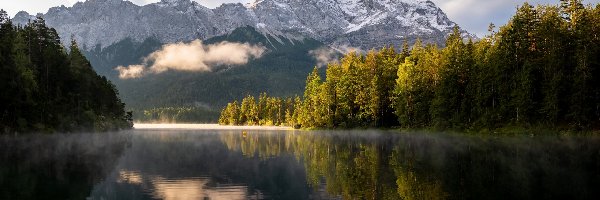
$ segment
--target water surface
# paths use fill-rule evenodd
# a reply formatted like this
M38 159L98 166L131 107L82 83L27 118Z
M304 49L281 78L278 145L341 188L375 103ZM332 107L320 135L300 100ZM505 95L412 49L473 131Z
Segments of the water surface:
M0 136L0 199L385 199L600 199L600 138L556 136L532 137L521 136L501 137L470 136L427 133L412 133L400 134L389 131L308 131L231 128L186 129L180 128L158 129L147 127L143 129L105 134L73 134Z

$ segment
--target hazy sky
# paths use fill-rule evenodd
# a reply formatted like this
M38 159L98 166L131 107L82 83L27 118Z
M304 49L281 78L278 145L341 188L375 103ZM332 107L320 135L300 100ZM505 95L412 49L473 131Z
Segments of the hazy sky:
M449 18L457 23L463 28L471 32L482 36L486 34L488 25L492 22L498 26L505 24L514 13L516 6L521 4L527 0L432 0L448 14ZM19 10L24 10L32 14L41 12L45 12L51 7L63 5L70 6L76 2L81 0L0 0L0 8L7 10L10 16L14 16ZM236 2L246 3L254 0L194 0L208 7L213 8L222 4ZM528 0L530 2L536 4L558 4L559 0ZM129 0L138 5L144 5L150 3L157 2L160 0ZM584 3L599 4L600 0L584 0Z

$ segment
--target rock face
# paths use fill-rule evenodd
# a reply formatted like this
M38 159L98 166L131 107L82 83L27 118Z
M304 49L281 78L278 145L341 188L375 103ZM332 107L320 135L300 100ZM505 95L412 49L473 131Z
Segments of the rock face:
M419 37L426 42L442 43L446 35L450 33L456 24L447 18L446 14L432 2L427 0L257 0L246 5L239 4L226 4L214 9L210 9L189 0L167 0L143 6L138 6L128 1L118 0L88 0L77 3L72 7L53 7L43 16L48 25L55 28L62 38L68 38L72 35L87 49L107 46L127 38L138 42L152 37L164 43L208 38L229 33L239 27L252 26L264 34L292 38L311 37L333 47L342 47L346 46L364 49L377 48L392 44L397 47L405 40L412 41ZM33 17L21 11L14 17L13 22L24 24ZM463 30L465 37L472 36Z

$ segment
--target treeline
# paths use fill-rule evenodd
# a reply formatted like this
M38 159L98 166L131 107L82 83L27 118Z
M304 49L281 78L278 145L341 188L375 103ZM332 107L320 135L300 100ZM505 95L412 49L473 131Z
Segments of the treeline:
M98 76L91 66L89 62L82 54L74 40L68 49L63 47L56 30L47 27L43 18L38 18L24 26L17 26L13 25L6 12L1 9L0 14L0 92L0 133L25 132L40 132L101 131L122 129L131 127L131 113L125 113L123 104L119 98L117 90L105 77Z
M152 123L214 123L219 116L219 112L210 109L199 107L162 107L156 108L142 110L138 110L134 113L142 113L142 115L135 115L134 117L136 121Z
M299 97L293 98L286 98L286 99L275 97L269 97L265 92L258 96L258 102L255 97L250 95L244 98L240 104L236 101L227 105L223 110L219 119L219 124L226 125L255 125L278 126L284 125L289 126L295 126L297 123L298 114L302 103Z
M561 6L542 6L534 7L527 3L523 4L509 22L497 31L490 24L490 35L476 42L463 39L457 28L448 38L444 48L417 42L410 49L407 44L398 54L393 48L384 48L377 52L371 51L364 55L353 53L346 55L339 64L331 64L327 67L326 78L323 82L316 68L308 77L304 98L292 121L306 128L311 127L333 128L338 127L380 127L399 126L407 128L433 127L443 129L492 129L507 126L520 126L525 127L540 126L575 129L596 129L600 127L600 7L586 7L578 0L561 1Z

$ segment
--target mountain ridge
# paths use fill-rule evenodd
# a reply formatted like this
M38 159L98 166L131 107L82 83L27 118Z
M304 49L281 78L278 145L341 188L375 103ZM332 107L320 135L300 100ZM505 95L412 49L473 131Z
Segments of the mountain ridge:
M62 6L50 8L47 13L38 16L45 18L47 24L56 29L62 38L74 37L86 49L94 48L98 45L103 48L127 38L140 42L150 37L154 37L164 43L205 39L230 33L237 28L251 26L266 35L299 39L303 37L314 38L332 47L347 46L363 49L379 48L388 45L400 46L405 40L412 42L418 38L430 43L442 44L445 38L457 24L451 21L442 10L429 0L260 0L244 5L240 3L227 4L211 9L189 0L163 0L159 2L141 6L122 0L89 0L75 4L71 7ZM25 23L34 16L20 11L13 19L16 23ZM464 37L476 37L463 30Z

